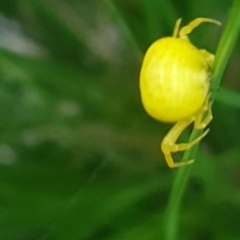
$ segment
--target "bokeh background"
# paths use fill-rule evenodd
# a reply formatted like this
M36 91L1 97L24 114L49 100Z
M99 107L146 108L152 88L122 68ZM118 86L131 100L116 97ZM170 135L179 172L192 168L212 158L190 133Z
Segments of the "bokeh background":
M0 240L157 240L162 239L165 221L164 212L166 208L176 171L168 168L159 149L161 139L171 126L153 120L144 112L140 100L138 83L142 57L147 48L154 40L167 35L171 35L176 19L182 16L184 25L199 16L213 18L223 22L223 28L209 24L203 24L191 34L191 39L196 46L215 52L232 3L227 0L218 1L162 0L100 0L0 0L0 187ZM211 131L201 143L183 201L180 218L180 239L199 240L240 240L240 86L239 82L240 70L240 42L238 41L225 73L223 81L213 108L214 120L210 125ZM186 140L190 132L186 132L180 140Z

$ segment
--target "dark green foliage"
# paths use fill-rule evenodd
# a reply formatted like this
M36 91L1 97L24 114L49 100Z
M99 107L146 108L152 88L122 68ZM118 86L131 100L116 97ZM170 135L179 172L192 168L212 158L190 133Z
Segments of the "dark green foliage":
M215 18L225 23L230 7L229 1L193 1L168 1L152 0L110 1L84 0L42 1L32 0L12 1L0 1L0 8L2 19L0 37L0 216L0 240L153 240L163 239L165 219L165 211L176 172L167 168L159 148L160 141L170 126L155 121L148 117L141 106L138 87L138 79L142 55L151 42L159 37L171 34L176 19L182 16L184 25L197 16ZM214 116L209 135L201 143L183 201L180 219L180 239L199 240L229 240L240 239L239 223L240 219L239 181L240 161L239 138L240 101L238 76L240 55L238 42L234 56L229 63L223 85L216 97L213 110ZM190 35L197 46L216 51L221 32L220 28L204 25ZM9 35L7 48L3 41L9 32L14 32L15 36Z

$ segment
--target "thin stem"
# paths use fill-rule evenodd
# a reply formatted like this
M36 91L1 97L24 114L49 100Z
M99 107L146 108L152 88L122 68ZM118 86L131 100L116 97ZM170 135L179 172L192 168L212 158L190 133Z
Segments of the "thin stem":
M123 34L126 38L132 47L137 57L141 60L143 56L141 49L139 47L135 37L134 36L132 32L129 28L127 24L124 20L123 17L116 7L113 0L105 0L105 2L109 10L116 20L119 27Z
M225 69L237 39L240 29L240 0L235 0L231 8L228 19L217 50L216 57L213 68L213 76L211 86L212 92L211 96L213 102L216 95L218 89ZM179 214L181 202L188 179L190 175L191 166L187 166L179 169L178 170L173 186L168 205L166 211L165 240L177 240L178 230ZM185 152L182 160L195 159L196 155L198 144L197 144L189 150ZM190 137L190 141L194 139L200 135L202 131L193 130Z
M214 60L213 71L213 79L211 87L212 87L212 92L211 94L213 99L214 99L219 87L223 74L235 44L239 35L240 27L240 0L235 0L233 4L223 33L219 43L215 61Z
M160 0L162 1L156 0L150 0L152 1L146 0L142 0L143 6L144 6L146 19L148 30L148 40L152 42L159 38L159 34L163 28L163 26L167 24L170 28L174 23L174 19L178 19L178 14L169 0Z

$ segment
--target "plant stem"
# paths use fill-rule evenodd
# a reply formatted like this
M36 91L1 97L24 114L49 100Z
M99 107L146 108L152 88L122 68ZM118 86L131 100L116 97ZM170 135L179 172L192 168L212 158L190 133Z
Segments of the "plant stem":
M216 56L213 67L213 76L211 84L211 99L213 102L217 92L225 69L237 39L240 29L240 0L235 0L231 8L228 19L217 50ZM165 240L177 240L178 232L179 213L180 209L181 202L188 179L190 175L191 165L189 166L183 167L178 170L173 186L168 205L166 211ZM196 145L187 151L185 153L182 160L183 161L196 158L196 154L198 145L197 143ZM190 137L189 141L193 140L201 134L201 131L193 130Z
M112 15L115 19L116 20L119 27L122 32L123 36L125 36L127 40L130 44L139 60L141 60L143 56L142 52L138 45L134 36L132 32L129 28L123 17L119 11L116 7L113 0L105 0L105 3L107 6Z
M212 91L211 95L213 99L214 100L220 84L224 71L226 67L231 54L232 54L233 49L239 35L240 27L240 0L235 0L230 11L228 19L217 50L216 57L213 67L213 78L211 86L212 87Z

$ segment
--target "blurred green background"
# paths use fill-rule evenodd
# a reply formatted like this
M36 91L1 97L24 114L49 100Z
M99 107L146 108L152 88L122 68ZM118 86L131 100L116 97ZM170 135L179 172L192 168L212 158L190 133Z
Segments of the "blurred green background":
M142 57L147 48L155 39L171 34L177 18L182 17L184 25L197 17L209 17L226 22L231 3L227 0L220 1L208 0L197 1L137 0L122 1L98 0L0 0L0 7L0 165L0 240L9 240L154 240L163 239L164 214L176 171L168 168L159 149L161 139L171 126L157 122L147 116L141 105L138 84ZM240 42L238 41L224 77L222 85L213 108L214 120L210 125L211 131L202 142L183 201L180 219L180 239L199 240L240 240L240 86L239 82L240 70ZM196 46L215 52L223 29L210 24L203 24L191 34L191 38ZM187 139L188 133L182 139Z

